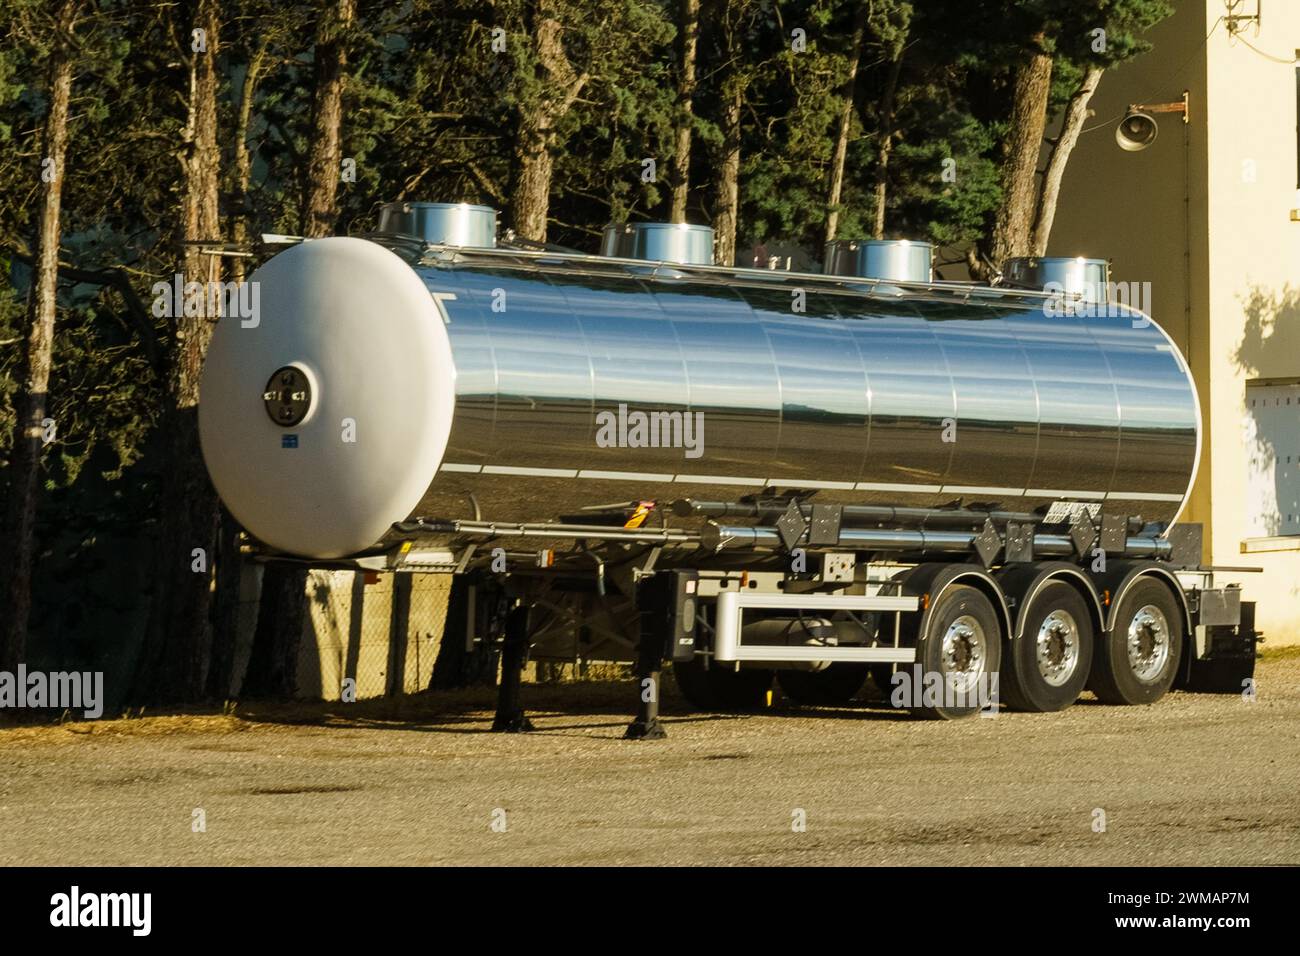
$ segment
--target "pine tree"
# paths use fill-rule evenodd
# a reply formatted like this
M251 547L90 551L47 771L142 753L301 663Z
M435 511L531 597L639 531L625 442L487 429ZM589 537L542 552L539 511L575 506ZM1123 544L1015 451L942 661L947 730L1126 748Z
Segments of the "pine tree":
M0 541L0 565L6 569L4 590L0 597L0 669L11 670L26 658L26 636L30 611L36 514L43 439L52 421L47 419L56 316L62 206L69 131L69 109L75 68L76 28L85 11L80 0L62 0L49 17L37 9L21 11L32 18L25 25L29 38L41 47L48 60L45 94L48 102L41 133L38 168L32 170L40 180L41 210L37 227L34 280L27 307L27 334L17 402L8 491Z

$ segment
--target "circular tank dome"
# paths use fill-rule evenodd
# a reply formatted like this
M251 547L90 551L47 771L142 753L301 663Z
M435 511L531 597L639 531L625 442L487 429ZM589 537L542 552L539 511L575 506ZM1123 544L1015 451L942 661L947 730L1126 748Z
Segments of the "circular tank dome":
M376 544L393 523L409 516L434 476L447 443L455 401L455 373L448 336L438 308L421 278L393 252L365 240L341 237L307 241L273 257L253 274L252 317L226 316L219 321L210 344L201 382L199 424L203 455L216 490L232 514L254 536L273 548L304 557L333 558L353 554Z

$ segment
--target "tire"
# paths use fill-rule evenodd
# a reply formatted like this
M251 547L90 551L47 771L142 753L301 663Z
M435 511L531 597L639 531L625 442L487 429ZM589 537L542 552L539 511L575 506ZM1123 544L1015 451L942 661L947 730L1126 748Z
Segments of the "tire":
M1184 643L1183 613L1170 589L1158 580L1142 577L1131 586L1114 611L1112 628L1097 643L1087 687L1104 703L1119 705L1152 704L1169 691L1177 673Z
M1089 678L1095 642L1095 629L1088 605L1078 590L1063 581L1050 581L1037 592L1021 614L1019 624L1020 638L1004 640L999 689L1002 699L1014 710L1033 712L1055 712L1069 707L1077 700Z
M714 712L721 711L746 711L762 709L766 702L766 695L772 683L773 671L765 669L744 669L737 671L717 664L707 669L696 659L691 661L674 663L672 669L676 682L683 695L697 710Z
M937 705L927 700L922 688L915 688L917 667L910 669L913 700L911 710L916 716L928 719L955 719L973 716L980 711L986 694L992 690L1000 665L1002 641L1001 627L998 616L990 600L977 588L961 584L948 587L931 606L921 635L917 643L917 661L922 675L941 674L945 692L950 688L950 680L956 679L970 702L960 706L945 695Z
M821 671L781 670L777 672L777 680L784 694L794 702L806 706L834 706L849 703L862 688L867 679L869 665L844 662L834 662Z

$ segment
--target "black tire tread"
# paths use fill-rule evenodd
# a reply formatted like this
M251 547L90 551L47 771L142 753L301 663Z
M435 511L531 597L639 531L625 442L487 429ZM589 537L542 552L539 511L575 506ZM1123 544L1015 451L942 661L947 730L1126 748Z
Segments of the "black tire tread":
M1091 669L1091 657L1096 646L1094 621L1084 597L1071 584L1053 579L1043 586L1022 613L1025 623L1017 640L1004 639L999 685L999 695L1010 709L1025 712L1053 712L1062 710L1074 703L1083 689ZM1058 606L1069 610L1080 627L1081 659L1072 694L1068 684L1062 689L1032 686L1040 681L1032 654L1026 661L1020 656L1029 654L1027 642L1037 640L1029 632L1039 627L1040 619ZM1036 673L1022 673L1022 669L1033 666Z
M1135 582L1121 600L1113 615L1114 627L1098 639L1087 686L1102 703L1113 705L1153 704L1168 692L1177 674L1185 640L1182 612L1175 597L1163 582L1147 576ZM1124 687L1119 678L1120 668L1128 669L1126 642L1127 623L1134 608L1148 603L1160 604L1171 629L1177 629L1177 637L1171 650L1167 676L1148 690L1137 691Z

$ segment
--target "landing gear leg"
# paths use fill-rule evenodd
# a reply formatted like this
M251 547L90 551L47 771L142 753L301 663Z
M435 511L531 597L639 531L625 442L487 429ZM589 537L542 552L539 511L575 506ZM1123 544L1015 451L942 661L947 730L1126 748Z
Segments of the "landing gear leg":
M673 579L661 574L640 582L637 599L640 606L638 656L636 671L638 702L636 718L627 727L624 739L663 739L666 733L659 719L659 704L663 663L673 625L673 617L671 600Z
M535 729L532 723L527 717L520 703L520 685L528 648L529 626L529 607L522 601L511 609L507 617L501 659L501 673L496 714L491 730L495 732L516 733L531 731Z
M637 717L627 726L624 739L661 739L667 736L659 718L659 700L663 660L662 655L662 636L651 629L643 627L638 653L637 680L638 700Z

